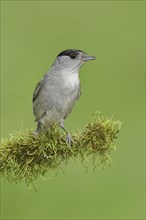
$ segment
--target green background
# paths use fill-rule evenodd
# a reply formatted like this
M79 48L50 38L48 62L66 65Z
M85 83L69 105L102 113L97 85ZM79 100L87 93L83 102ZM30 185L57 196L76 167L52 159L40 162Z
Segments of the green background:
M7 137L16 130L36 127L32 111L32 94L36 84L49 68L57 54L67 48L77 48L97 57L97 61L88 62L80 71L80 76L82 88L82 95L65 124L69 131L81 130L89 121L94 109L106 115L116 114L116 118L124 122L117 141L117 151L112 154L114 162L111 167L107 166L104 171L100 166L94 172L90 171L86 174L82 165L78 162L71 161L67 166L63 166L65 175L61 172L51 179L46 174L47 182L41 178L34 182L38 189L38 194L32 188L28 189L24 183L10 185L6 180L1 180L1 219L53 219L57 218L68 219L72 218L93 219L144 219L144 178L145 174L144 165L144 71L145 55L144 50L145 44L144 1L1 1L1 137Z

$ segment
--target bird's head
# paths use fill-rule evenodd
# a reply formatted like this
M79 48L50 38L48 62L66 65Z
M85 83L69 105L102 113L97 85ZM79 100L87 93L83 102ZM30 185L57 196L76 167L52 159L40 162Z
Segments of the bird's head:
M84 52L80 50L74 49L69 49L65 50L63 52L59 53L53 65L55 65L57 68L62 69L76 70L77 70L86 62L90 60L94 60L97 58L94 56L90 56L88 55Z

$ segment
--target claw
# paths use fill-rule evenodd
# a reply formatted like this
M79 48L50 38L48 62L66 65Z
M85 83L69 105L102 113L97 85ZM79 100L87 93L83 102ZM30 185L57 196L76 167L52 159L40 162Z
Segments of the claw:
M66 132L67 136L66 135L66 140L68 145L71 146L72 139L71 136L67 131L64 126L64 120L62 119L59 123L61 128Z

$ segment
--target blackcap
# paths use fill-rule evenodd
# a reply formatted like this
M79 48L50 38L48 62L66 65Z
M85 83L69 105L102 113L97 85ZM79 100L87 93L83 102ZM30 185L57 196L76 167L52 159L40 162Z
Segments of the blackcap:
M35 116L35 120L37 123L37 128L35 133L36 135L42 132L46 132L53 124L59 124L62 129L66 132L67 136L67 141L69 145L71 142L71 136L67 131L64 126L64 121L69 114L70 114L75 103L80 96L81 93L80 88L80 82L78 74L79 69L86 61L93 60L97 59L93 56L89 56L84 52L80 50L74 49L67 49L59 54L56 58L53 64L50 69L43 77L39 82L36 87L33 94L33 111Z

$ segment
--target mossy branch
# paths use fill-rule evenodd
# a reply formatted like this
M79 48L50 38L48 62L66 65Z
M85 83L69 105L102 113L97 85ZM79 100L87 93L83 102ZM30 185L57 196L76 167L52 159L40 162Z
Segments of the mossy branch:
M72 135L73 142L71 147L67 146L65 134L59 131L61 130L56 126L49 130L47 134L43 134L39 136L34 136L33 131L29 130L17 132L11 135L9 139L1 139L0 156L0 174L5 177L8 181L13 182L18 182L24 180L28 184L30 184L36 179L40 176L44 176L47 171L51 171L58 170L63 162L67 162L71 158L79 158L84 165L84 160L90 155L94 166L100 164L104 164L110 160L111 156L111 151L115 149L115 142L118 134L120 130L121 122L119 121L115 121L111 118L106 118L99 114L95 114L92 119L90 123L86 125L85 129L81 132Z

